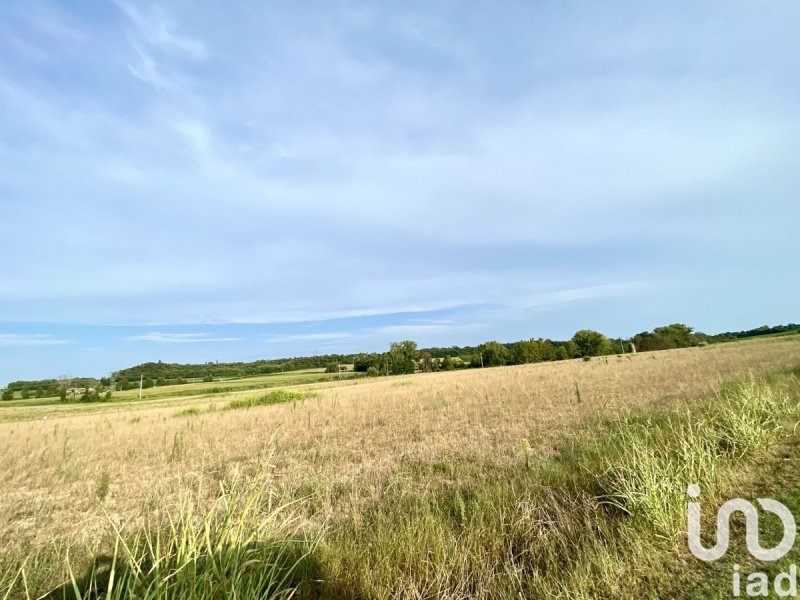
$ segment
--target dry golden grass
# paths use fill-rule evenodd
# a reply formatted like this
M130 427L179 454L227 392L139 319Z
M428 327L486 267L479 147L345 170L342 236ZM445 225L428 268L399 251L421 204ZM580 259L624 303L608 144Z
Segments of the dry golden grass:
M281 494L291 498L313 494L314 522L345 518L357 522L364 509L388 492L424 491L453 483L452 464L482 469L523 464L522 439L528 440L534 457L549 455L578 423L591 416L616 414L643 406L666 406L680 398L708 395L735 374L767 372L800 364L800 335L662 352L491 369L408 376L313 386L318 396L298 402L233 411L218 410L231 395L210 400L184 400L140 406L101 405L86 412L85 407L36 407L29 410L31 420L0 423L0 553L10 553L51 544L92 545L107 529L108 518L136 526L145 509L186 489L201 490L208 502L214 498L216 482L227 481L237 473L254 473L269 469ZM193 416L175 416L179 409L194 405L205 410L214 405L217 410Z

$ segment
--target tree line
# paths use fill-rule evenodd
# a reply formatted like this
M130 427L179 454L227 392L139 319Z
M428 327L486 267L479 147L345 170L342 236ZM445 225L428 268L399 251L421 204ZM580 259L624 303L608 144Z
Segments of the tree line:
M138 388L141 377L143 388L200 381L239 378L316 368L323 368L332 373L338 372L340 364L353 364L356 372L371 376L522 364L599 356L637 351L651 351L710 344L766 335L800 334L800 324L763 326L750 330L707 335L681 323L675 323L637 334L629 338L611 338L592 330L579 330L568 340L560 341L540 338L504 343L492 340L478 346L418 348L415 342L408 340L392 343L386 353L331 354L247 362L188 364L149 362L115 372L114 378L67 378L12 382L2 391L2 400L65 396L64 389L77 388L108 390L113 384L117 390ZM84 401L106 399L104 394L95 399L92 392Z

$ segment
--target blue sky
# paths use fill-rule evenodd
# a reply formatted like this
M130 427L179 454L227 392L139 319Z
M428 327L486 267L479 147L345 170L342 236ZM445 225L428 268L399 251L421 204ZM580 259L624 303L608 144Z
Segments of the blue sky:
M710 332L797 320L800 145L800 5L796 2L330 2L42 2L9 0L0 11L0 380L103 373L147 360L246 360L291 355L384 349L391 340L413 338L423 345L463 344L543 336L564 339L582 327L622 336L678 320Z

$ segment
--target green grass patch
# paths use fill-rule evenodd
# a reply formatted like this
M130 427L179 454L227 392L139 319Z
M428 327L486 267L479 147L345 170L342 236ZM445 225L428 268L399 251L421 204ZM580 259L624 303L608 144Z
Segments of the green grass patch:
M202 414L204 411L199 407L195 406L191 406L181 410L174 413L174 416L196 416Z
M231 400L224 406L224 410L253 408L251 407L279 404L288 402L292 402L305 399L313 396L315 394L307 392L279 389L259 396Z

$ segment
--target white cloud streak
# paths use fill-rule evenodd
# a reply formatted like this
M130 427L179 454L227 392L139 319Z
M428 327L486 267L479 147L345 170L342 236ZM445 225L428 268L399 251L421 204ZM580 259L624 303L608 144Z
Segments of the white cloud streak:
M55 338L50 335L44 334L0 334L0 346L9 347L32 346L48 346L69 344L73 343L70 340Z
M205 333L173 333L151 332L146 334L134 336L127 336L121 339L126 341L149 342L168 344L201 343L236 342L241 340L241 338L235 337L213 337Z

